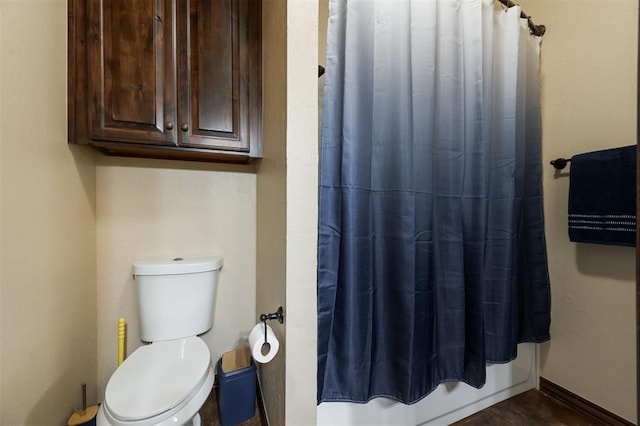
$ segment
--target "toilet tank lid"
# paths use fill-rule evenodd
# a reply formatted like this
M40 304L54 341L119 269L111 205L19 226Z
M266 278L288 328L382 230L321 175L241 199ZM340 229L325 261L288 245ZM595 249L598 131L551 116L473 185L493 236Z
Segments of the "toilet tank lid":
M223 265L223 261L222 257L201 257L197 258L176 258L172 260L150 261L142 261L134 262L133 267L133 274L137 276L156 275L166 275L179 274L198 273L212 271L221 269Z

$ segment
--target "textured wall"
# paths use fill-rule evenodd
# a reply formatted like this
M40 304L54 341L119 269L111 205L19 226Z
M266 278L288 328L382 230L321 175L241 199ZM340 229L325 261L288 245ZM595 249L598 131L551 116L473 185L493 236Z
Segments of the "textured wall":
M317 129L317 33L318 5L317 1L299 2L266 0L263 7L264 139L264 158L258 166L257 213L257 313L271 311L281 305L285 307L285 325L272 324L281 344L281 351L271 363L261 366L260 377L270 424L316 424L316 279L318 138Z
M283 326L272 320L271 325L280 342L280 351L271 363L259 366L260 381L269 422L273 425L283 425L285 421L285 358L287 351L285 328L288 324L288 307L286 303L286 209L287 205L286 182L286 149L287 103L286 99L287 83L286 65L287 23L286 1L265 0L263 4L263 122L264 158L258 163L257 172L257 251L256 314L274 312L279 305L284 307L287 320Z
M81 404L80 382L88 382L89 403L96 403L96 329L95 170L93 153L78 147L67 147L66 78L67 4L65 0L19 1L2 0L0 4L0 347L0 425L62 425Z
M318 25L318 1L289 1L287 9L287 213L287 304L288 308L287 341L290 348L296 348L287 352L286 361L286 424L297 425L316 424L317 315L316 303L318 184L318 109L317 87Z
M544 165L544 180L546 230L552 290L552 340L540 347L541 376L631 421L636 419L635 265L636 253L632 248L570 243L567 234L567 213L568 175L556 176L552 167ZM543 152L544 164L557 157L566 157L583 152L636 144L636 69L638 34L638 3L634 0L588 0L555 2L524 0L520 3L526 12L548 28L542 46Z
M132 263L137 260L203 256L223 256L224 264L219 281L213 328L201 337L207 342L214 362L227 350L246 344L246 339L253 324L255 311L255 174L240 166L221 166L198 163L106 157L100 154L96 171L97 187L97 215L98 368L99 394L102 398L106 384L117 365L117 319L124 316L128 324L127 349L128 355L142 344L140 340L137 299L132 272Z

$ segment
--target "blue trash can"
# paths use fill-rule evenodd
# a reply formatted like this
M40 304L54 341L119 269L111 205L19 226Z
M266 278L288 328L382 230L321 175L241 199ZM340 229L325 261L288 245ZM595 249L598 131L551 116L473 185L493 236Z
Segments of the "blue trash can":
M245 348L232 351L225 353L216 366L218 381L217 397L220 422L222 426L232 426L254 417L255 413L256 389L256 367L251 358L249 350Z

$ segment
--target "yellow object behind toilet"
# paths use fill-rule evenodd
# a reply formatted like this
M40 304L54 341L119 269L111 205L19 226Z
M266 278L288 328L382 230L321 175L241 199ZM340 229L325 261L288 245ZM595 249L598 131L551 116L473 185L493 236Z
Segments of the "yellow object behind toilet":
M125 356L125 343L126 323L124 318L119 318L118 323L118 367L124 362Z

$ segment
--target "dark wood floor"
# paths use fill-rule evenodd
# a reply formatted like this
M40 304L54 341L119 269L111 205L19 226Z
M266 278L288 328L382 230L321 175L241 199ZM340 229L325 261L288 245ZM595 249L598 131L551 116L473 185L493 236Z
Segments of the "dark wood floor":
M453 424L455 426L597 426L601 424L589 417L552 398L537 390L531 390L504 401ZM220 426L215 390L214 390L200 412L203 426ZM256 406L255 416L239 425L241 426L261 426L262 424L259 411Z
M500 426L504 425L531 426L597 426L601 424L553 398L552 398L537 390L531 390L497 404L458 422L454 423L455 426Z
M216 392L214 389L200 411L202 422L202 426L220 426L221 424L219 419ZM254 417L246 421L239 424L239 426L261 426L262 424L259 411L256 404L256 408Z

